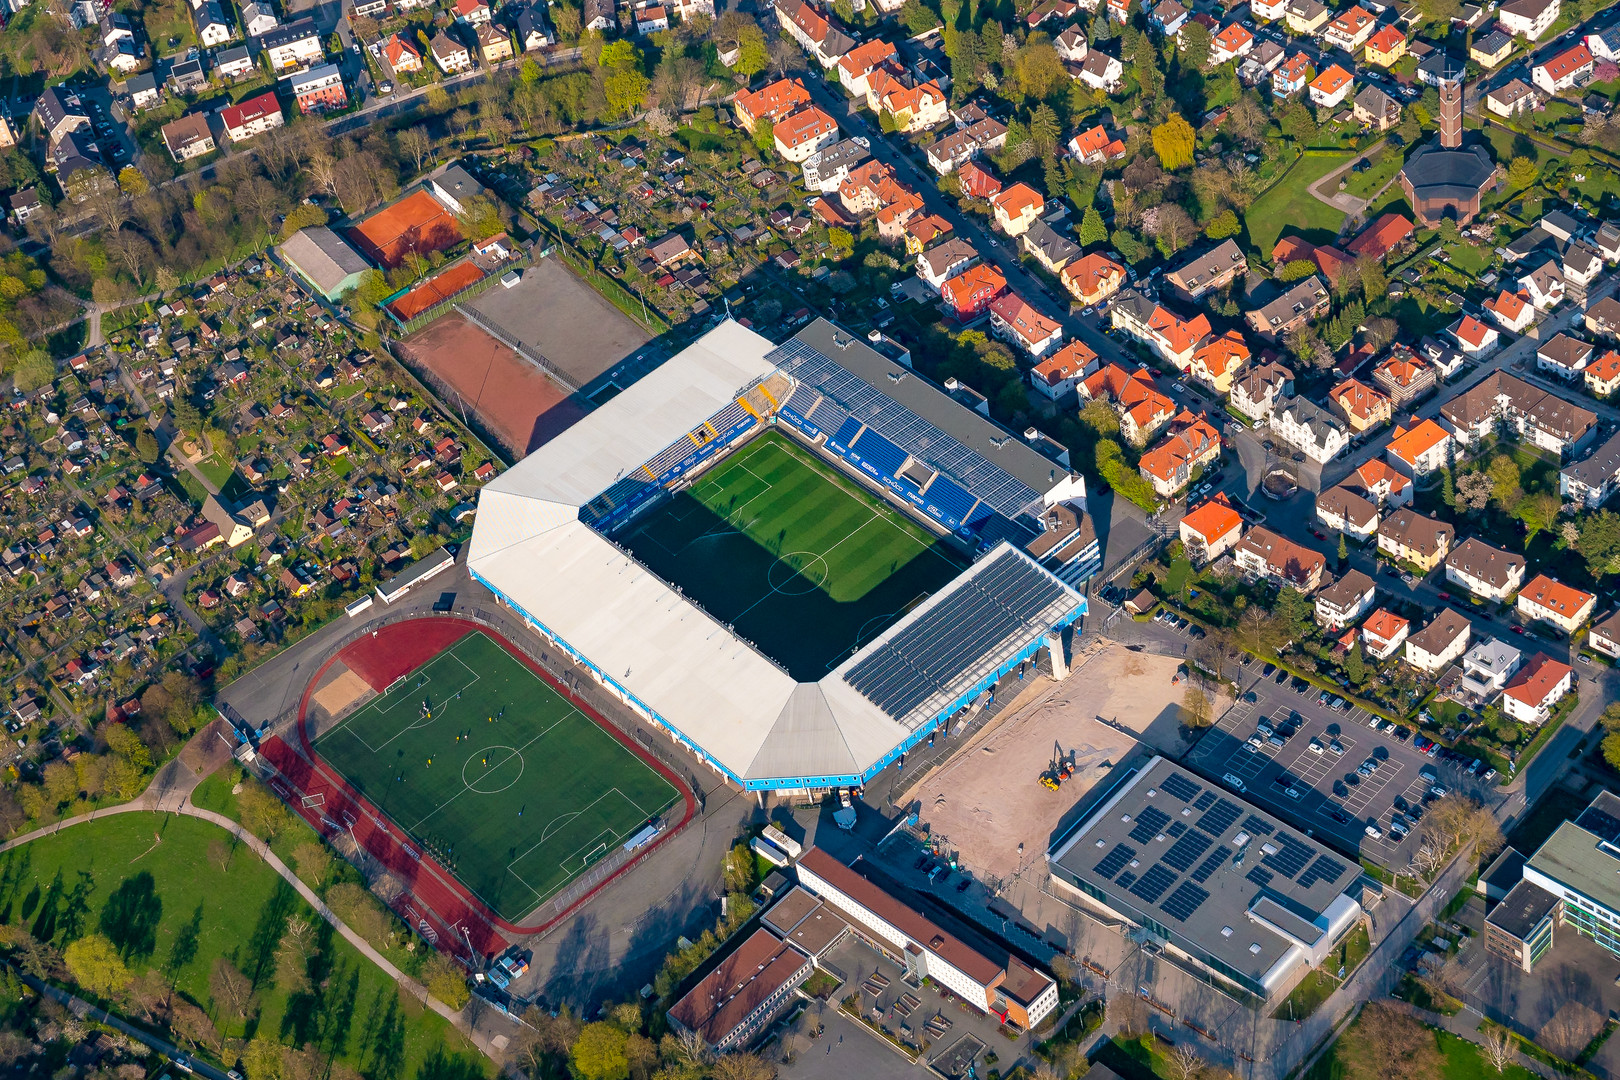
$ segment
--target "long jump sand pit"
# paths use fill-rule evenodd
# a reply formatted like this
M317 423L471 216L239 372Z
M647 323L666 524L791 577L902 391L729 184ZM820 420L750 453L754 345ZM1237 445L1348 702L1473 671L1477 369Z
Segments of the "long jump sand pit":
M1162 748L1175 748L1185 683L1172 684L1179 661L1109 645L1088 657L1079 657L1068 679L1032 691L1020 705L977 734L943 764L926 775L901 798L901 805L919 805L921 819L959 853L961 861L979 876L1006 882L1044 853L1066 815L1112 765L1126 758L1137 745L1133 733ZM1038 782L1054 757L1055 746L1076 759L1075 775L1056 792ZM1216 704L1217 713L1231 703L1224 699ZM1120 728L1103 722L1099 717L1117 722Z
M447 396L450 408L466 408L475 413L484 429L512 455L520 458L561 433L586 414L586 408L564 389L503 344L453 311L401 342L402 353L419 370L431 377L435 390Z

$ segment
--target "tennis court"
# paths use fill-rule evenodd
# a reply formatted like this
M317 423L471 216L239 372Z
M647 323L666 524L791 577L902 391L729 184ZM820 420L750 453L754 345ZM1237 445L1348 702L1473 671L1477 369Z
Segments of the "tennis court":
M416 843L442 861L463 883L505 919L517 919L530 912L676 802L680 796L674 785L489 637L475 631L402 678L387 691L316 739L315 751Z
M655 573L673 584L802 681L815 681L960 572L964 564L939 539L777 431L769 431L739 448L644 518L621 541Z

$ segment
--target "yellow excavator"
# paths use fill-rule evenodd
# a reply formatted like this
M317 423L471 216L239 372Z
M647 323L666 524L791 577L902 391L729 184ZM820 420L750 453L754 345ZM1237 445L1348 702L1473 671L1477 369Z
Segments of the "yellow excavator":
M1063 783L1073 775L1075 766L1075 756L1073 752L1065 754L1060 743L1055 742L1053 756L1048 769L1040 775L1039 781L1042 786L1055 791L1059 789Z

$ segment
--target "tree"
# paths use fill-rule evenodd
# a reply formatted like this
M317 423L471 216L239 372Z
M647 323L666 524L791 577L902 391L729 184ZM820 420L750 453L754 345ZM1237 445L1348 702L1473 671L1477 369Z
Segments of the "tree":
M1362 653L1362 646L1359 638L1346 656L1344 666L1345 672L1352 685L1359 687L1366 681L1367 673L1365 662Z
M123 990L131 980L131 973L111 941L99 933L90 933L67 946L64 956L68 970L77 984L92 995L103 998L111 998Z
M470 997L465 977L458 967L441 953L435 951L430 954L420 973L423 982L430 994L457 1012L465 1006Z
M1532 541L1539 532L1552 528L1562 507L1561 499L1557 495L1542 492L1526 495L1515 509L1515 515L1527 526L1526 546Z
M918 0L905 0L899 12L899 20L905 27L909 35L915 37L941 25L940 18Z
M1211 51L1212 40L1209 30L1200 23L1189 20L1181 29L1179 50L1184 67L1199 71L1208 65Z
M49 384L54 380L56 372L56 363L46 351L35 349L22 355L12 373L13 381L18 389L28 392Z
M771 61L770 52L764 35L760 28L750 20L737 36L739 56L733 67L734 71L746 81L767 68Z
M629 117L641 108L651 84L644 73L642 53L630 41L618 40L604 45L597 62L603 76L603 89L610 113L617 117Z
M146 177L134 164L123 166L118 175L118 183L121 190L127 195L133 198L146 194L150 187Z
M1509 165L1507 176L1510 186L1515 189L1523 189L1529 187L1537 178L1539 170L1533 158L1520 156L1512 159Z
M1196 133L1189 123L1177 113L1173 113L1165 122L1153 128L1151 134L1154 151L1163 167L1172 173L1193 163L1196 144Z
M627 1050L628 1036L616 1026L605 1022L597 1022L585 1026L570 1051L570 1063L573 1074L579 1080L629 1080L629 1065Z
M1489 504L1494 492L1494 482L1486 472L1472 471L1458 476L1455 481L1455 505L1458 510L1477 512L1485 509Z
M1117 435L1120 430L1119 416L1108 402L1099 398L1088 402L1080 411L1079 418L1081 423L1092 430L1098 437L1109 438Z
M1585 561L1590 573L1596 578L1620 573L1620 514L1605 510L1599 512L1582 515L1578 525L1578 535L1575 548Z
M1227 209L1221 212L1209 221L1205 228L1205 233L1210 239L1219 240L1239 235L1242 227L1234 211Z
M1602 753L1605 760L1613 769L1620 770L1620 732L1612 732L1603 738L1602 747Z
M1107 229L1097 209L1093 206L1088 206L1083 217L1079 232L1079 238L1082 246L1087 248L1100 244L1106 243L1108 239Z
M1442 1063L1434 1034L1417 1020L1375 1000L1365 1006L1361 1016L1340 1039L1338 1059L1344 1064L1347 1080L1426 1080L1441 1073Z
M245 1020L253 1010L256 998L252 982L226 958L216 956L209 978L210 993L216 1007L230 1010L238 1020Z
M1316 274L1318 270L1317 264L1312 259L1297 259L1286 261L1277 275L1280 281L1285 284L1300 281Z
M1340 532L1338 540L1337 551L1337 558L1338 564L1342 567L1348 558L1348 550L1346 537L1344 533Z
M753 142L761 152L770 153L775 147L774 126L768 118L760 117L755 122L752 133Z
M1495 1025L1489 1025L1483 1030L1480 1045L1486 1061L1499 1073L1503 1073L1508 1065L1515 1061L1516 1051L1511 1037L1505 1029Z
M1169 1074L1170 1080L1197 1080L1204 1072L1206 1064L1195 1048L1184 1042L1176 1046L1166 1057L1166 1068Z
M1199 680L1189 678L1184 695L1182 706L1184 723L1188 728L1207 728L1213 721L1213 707L1209 694Z

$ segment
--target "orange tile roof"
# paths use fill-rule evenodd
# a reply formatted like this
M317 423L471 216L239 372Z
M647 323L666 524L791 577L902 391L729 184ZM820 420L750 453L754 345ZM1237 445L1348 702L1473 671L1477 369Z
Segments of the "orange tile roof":
M825 135L828 131L836 131L837 125L835 120L815 106L809 106L778 123L774 129L774 137L789 149Z
M1276 72L1289 82L1293 82L1302 79L1310 66L1310 59L1304 53L1296 53L1295 55L1287 59Z
M1253 41L1253 34L1239 23L1233 22L1224 27L1213 39L1224 51L1234 53L1245 44Z
M1183 320L1165 308L1156 306L1148 321L1148 328L1162 339L1171 352L1178 356L1193 348L1205 337L1212 333L1208 318L1201 313L1190 320Z
M1106 128L1099 125L1075 135L1072 141L1081 158L1103 151L1107 147L1111 140Z
M1505 694L1533 708L1540 708L1556 688L1573 673L1573 668L1544 654L1538 653L1520 669L1504 689Z
M1354 256L1368 255L1377 258L1383 258L1396 244L1414 232L1412 222L1398 214L1388 213L1367 226L1345 249Z
M1365 634L1384 642L1392 641L1403 630L1410 630L1410 621L1381 608L1372 613L1363 624L1362 629Z
M1034 366L1031 373L1049 386L1054 386L1068 379L1077 377L1089 366L1098 359L1097 354L1082 342L1077 339L1071 341L1051 356Z
M1335 93L1351 81L1351 75L1337 64L1332 64L1324 71L1310 84L1312 88L1320 93L1327 94Z
M992 304L992 311L1030 346L1037 345L1062 332L1059 324L1043 315L1014 292L1007 291Z
M396 33L389 38L384 48L385 55L390 65L397 67L407 54L420 61L421 56L420 52L400 35Z
M845 54L838 62L839 71L846 78L857 79L865 75L888 59L897 55L895 47L886 41L874 39L863 43Z
M1068 264L1061 273L1062 279L1083 295L1092 295L1109 278L1120 279L1125 273L1125 268L1098 253L1090 253Z
M1202 364L1212 378L1219 378L1250 360L1251 353L1241 333L1231 329L1225 334L1207 341L1195 351L1194 362Z
M1519 595L1529 601L1566 618L1575 618L1583 608L1595 601L1594 595L1566 585L1544 574L1539 574L1522 589Z
M809 104L811 100L810 94L799 80L783 78L752 92L745 91L737 95L736 102L746 113L757 120L763 118L773 122L792 113L801 106Z
M1337 402L1351 415L1362 418L1370 418L1384 406L1389 405L1389 400L1385 395L1353 378L1349 378L1329 391L1330 400Z
M1425 419L1411 428L1397 426L1394 437L1388 445L1388 451L1410 464L1415 462L1424 454L1449 438L1449 434L1432 419Z
M1496 332L1487 327L1471 316L1465 315L1462 319L1456 332L1458 339L1475 348L1482 347L1488 337Z
M1353 34L1369 25L1373 20L1373 16L1359 6L1353 6L1342 13L1330 23L1330 27L1344 33Z
M994 206L1011 218L1019 218L1031 206L1038 215L1044 208L1044 200L1041 194L1020 181L1003 190L993 201Z
M1383 375L1390 380L1403 387L1412 386L1428 369L1427 364L1413 356L1392 355L1376 368L1375 373Z
M1232 507L1224 493L1218 493L1190 511L1182 520L1182 524L1209 543L1213 543L1242 527L1242 518Z
M1555 81L1562 79L1579 70L1594 63L1594 59L1589 49L1583 42L1569 49L1543 64L1537 66L1546 70L1550 77Z
M946 281L943 291L947 299L958 309L970 305L973 297L984 289L992 289L996 294L1006 287L1006 279L997 269L990 265L981 263Z
M1367 47L1381 53L1387 53L1406 42L1404 34L1392 25L1387 25L1374 33L1367 43Z
M1412 482L1408 477L1393 468L1384 460L1375 458L1370 460L1357 469L1354 475L1364 490L1370 491L1387 482L1392 494L1403 491Z
M1595 381L1608 382L1620 377L1620 352L1611 350L1589 365L1584 373L1587 379Z
M1516 322L1527 308L1527 301L1517 294L1503 290L1496 298L1486 301L1483 306L1510 322Z

